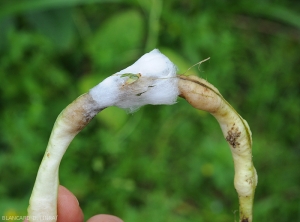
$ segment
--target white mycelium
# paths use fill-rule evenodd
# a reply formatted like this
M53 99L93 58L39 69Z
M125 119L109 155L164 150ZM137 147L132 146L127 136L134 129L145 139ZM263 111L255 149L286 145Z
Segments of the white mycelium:
M178 86L178 78L176 78L176 66L164 55L159 50L155 49L144 55L132 65L121 71L107 78L99 84L90 90L89 94L98 104L100 108L111 106L115 106L133 111L144 105L149 104L155 105L162 104L174 104L179 93ZM133 81L129 79L133 77Z

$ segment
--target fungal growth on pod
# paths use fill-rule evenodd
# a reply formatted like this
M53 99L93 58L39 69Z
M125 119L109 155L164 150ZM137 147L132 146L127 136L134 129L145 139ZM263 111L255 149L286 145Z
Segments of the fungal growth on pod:
M224 136L230 147L233 156L235 172L234 183L235 188L238 194L240 206L240 222L252 222L252 210L255 188L257 184L257 175L252 160L252 141L250 128L247 123L230 105L213 85L198 77L192 76L176 75L176 66L165 56L159 50L155 49L144 55L132 65L114 75L110 76L86 93L80 96L63 110L59 115L55 123L43 158L39 168L29 203L28 212L29 221L50 221L55 222L57 217L57 198L59 182L59 166L62 158L66 150L73 139L91 120L96 115L102 110L110 106L116 106L130 111L134 111L140 107L147 104L158 105L169 105L174 104L179 96L185 99L195 108L209 112L216 118L220 125Z

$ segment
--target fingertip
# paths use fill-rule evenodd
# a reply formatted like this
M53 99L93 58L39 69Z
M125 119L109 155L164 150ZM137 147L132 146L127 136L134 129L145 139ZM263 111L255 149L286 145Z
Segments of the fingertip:
M100 214L98 215L96 215L92 217L88 220L86 221L89 222L123 222L123 220L121 220L121 219L117 217L112 215Z
M58 200L57 209L58 217L57 222L82 222L84 219L83 213L79 205L79 203L76 197L66 188L60 185L59 187L58 194Z

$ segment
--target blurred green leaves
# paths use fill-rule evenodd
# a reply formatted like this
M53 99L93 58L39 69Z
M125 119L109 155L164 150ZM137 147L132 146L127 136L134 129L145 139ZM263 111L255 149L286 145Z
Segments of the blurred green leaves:
M113 16L106 21L101 27L92 37L88 42L87 49L88 52L94 60L92 61L94 65L102 69L106 70L111 67L119 66L132 60L137 57L139 51L142 46L143 32L144 34L143 22L142 18L139 12L131 10L129 11L121 12ZM114 47L110 46L114 45Z
M75 26L72 19L72 12L70 8L64 9L56 10L41 12L36 12L26 13L26 17L32 26L41 33L49 38L58 48L67 49L69 48L72 42L72 38L74 37L75 31Z
M300 26L300 16L298 12L293 9L284 6L273 4L266 3L254 4L246 1L245 0L243 4L241 4L243 9L246 13L250 13L257 17L260 16L266 17L271 19L272 20L276 20L287 24L288 25L294 26L298 28L299 30Z
M122 0L63 0L65 1L57 0L29 0L31 1L25 0L19 0L5 1L6 0L2 1L2 5L3 4L1 8L0 15L0 19L5 16L9 16L28 11L33 11L55 9L63 7L67 7L79 5L84 4L96 3L115 2L119 2Z

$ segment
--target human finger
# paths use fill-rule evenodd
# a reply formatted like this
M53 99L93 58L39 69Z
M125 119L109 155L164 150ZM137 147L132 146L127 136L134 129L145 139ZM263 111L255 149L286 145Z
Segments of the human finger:
M122 222L124 221L119 218L115 216L103 214L98 214L100 215L96 215L92 217L88 220L86 221L89 222Z
M78 201L74 194L69 191L68 189L63 186L59 185L58 196L57 211L58 215L57 222L82 222L84 221L84 217Z

